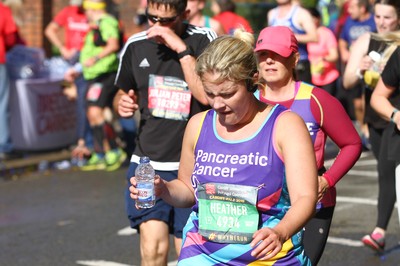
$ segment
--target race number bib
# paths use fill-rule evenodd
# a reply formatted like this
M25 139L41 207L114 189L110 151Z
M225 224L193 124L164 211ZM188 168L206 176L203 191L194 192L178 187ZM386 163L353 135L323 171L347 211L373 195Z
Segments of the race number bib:
M199 233L210 241L221 243L236 243L245 244L251 242L253 233L258 229L259 214L256 208L257 194L258 188L249 186L215 183L208 183L199 185L197 193L199 205Z
M103 84L99 83L93 83L88 89L87 95L87 100L91 102L96 102L99 98L101 94L103 88Z
M174 120L181 120L185 121L188 120L190 111L191 93L187 87L187 83L179 78L167 76L159 76L151 74L149 77L148 100L148 107L152 115L156 117Z

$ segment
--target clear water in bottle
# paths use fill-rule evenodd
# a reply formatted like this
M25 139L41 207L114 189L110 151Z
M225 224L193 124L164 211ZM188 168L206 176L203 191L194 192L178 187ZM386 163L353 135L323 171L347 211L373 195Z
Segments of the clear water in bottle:
M136 204L138 208L150 208L154 206L155 204L154 178L155 172L153 168L150 163L150 159L147 157L140 157L140 163L135 171L135 175L137 183L137 189L139 190L138 197Z

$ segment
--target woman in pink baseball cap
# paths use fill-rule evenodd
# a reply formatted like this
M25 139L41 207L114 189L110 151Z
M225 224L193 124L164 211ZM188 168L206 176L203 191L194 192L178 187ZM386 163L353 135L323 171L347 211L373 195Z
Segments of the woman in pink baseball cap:
M298 43L293 33L288 27L282 26L265 27L261 32L256 43L255 51L258 62L258 77L260 82L259 89L256 93L261 101L271 104L281 104L297 113L302 117L306 124L313 142L318 170L318 180L319 186L317 211L313 219L309 221L305 227L304 244L306 254L311 260L313 265L317 265L322 254L327 240L336 202L336 195L335 184L348 172L358 159L361 153L361 140L350 119L339 101L324 90L295 79L295 68L299 60ZM327 137L331 139L340 149L332 165L328 170L324 166L324 150Z

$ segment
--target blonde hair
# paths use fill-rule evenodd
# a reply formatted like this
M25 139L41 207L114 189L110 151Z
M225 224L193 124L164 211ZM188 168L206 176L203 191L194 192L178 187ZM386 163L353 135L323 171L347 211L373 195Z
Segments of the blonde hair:
M371 37L371 39L382 42L382 43L387 44L387 46L383 52L382 54L381 61L381 65L386 65L386 63L392 54L400 44L400 30L396 31L393 31L385 33L377 34L379 33L370 33Z
M198 57L196 65L196 72L202 81L204 73L219 73L219 78L213 82L219 83L225 80L229 80L234 82L249 81L252 87L252 80L254 75L257 71L257 62L253 48L255 40L253 34L247 32L242 29L236 29L232 36L224 35L219 37L209 44L203 53Z
M22 0L4 0L3 3L4 5L9 7L11 9L13 17L14 20L17 25L17 26L21 26L25 23L24 22L23 16L24 18L23 4Z

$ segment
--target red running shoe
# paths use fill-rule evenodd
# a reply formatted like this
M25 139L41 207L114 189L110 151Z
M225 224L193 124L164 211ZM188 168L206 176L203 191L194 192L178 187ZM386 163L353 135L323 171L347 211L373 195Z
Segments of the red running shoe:
M379 233L371 233L373 234L365 235L362 239L362 241L364 245L378 252L383 252L385 245L385 239L383 235Z

